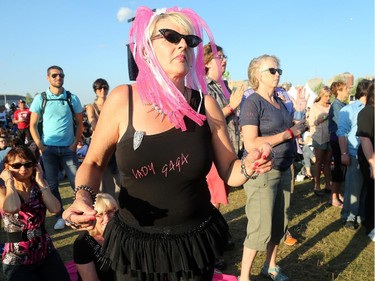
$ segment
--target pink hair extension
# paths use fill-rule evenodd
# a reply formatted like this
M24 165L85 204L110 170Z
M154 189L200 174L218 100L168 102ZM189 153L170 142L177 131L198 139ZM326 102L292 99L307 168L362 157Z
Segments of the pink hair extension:
M152 10L146 7L139 7L136 12L136 16L129 33L129 45L139 70L136 82L137 88L142 101L147 104L154 104L159 107L174 125L177 129L186 130L186 126L183 118L186 116L201 126L206 117L192 109L185 99L184 95L175 86L164 71L156 58L149 35L149 27L156 15ZM199 44L196 51L191 49L187 52L189 61L192 67L190 71L185 78L185 86L207 94L207 88L205 80L205 73L203 55L203 44ZM177 7L166 10L166 13L174 12L178 12L183 14L189 18L191 22L196 35L203 38L202 26L210 39L211 44L215 43L212 34L204 20L199 17L195 12L190 9L183 9L179 11ZM227 89L224 85L223 89Z

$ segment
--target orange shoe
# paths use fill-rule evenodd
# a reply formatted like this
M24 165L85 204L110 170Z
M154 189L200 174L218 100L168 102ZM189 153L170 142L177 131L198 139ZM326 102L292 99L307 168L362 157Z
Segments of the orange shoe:
M292 235L288 232L286 235L286 237L284 241L284 245L285 244L289 246L292 246L296 244L298 241L297 239L292 237Z

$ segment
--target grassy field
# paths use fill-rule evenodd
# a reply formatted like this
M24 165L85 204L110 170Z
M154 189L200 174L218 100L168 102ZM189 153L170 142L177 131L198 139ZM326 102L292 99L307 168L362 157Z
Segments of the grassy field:
M374 243L367 237L363 228L354 231L343 228L340 219L340 210L327 204L329 196L318 197L314 195L312 182L306 181L297 184L291 200L290 231L299 241L298 245L291 246L281 245L279 253L279 263L291 280L314 281L328 281L332 280L345 281L367 281L374 280ZM227 220L235 243L235 249L225 252L225 259L228 265L227 269L222 272L226 274L238 275L240 270L242 251L242 243L246 233L246 227L247 221L244 213L245 195L243 189L234 189L229 196L230 204L222 208L222 212ZM54 231L53 226L56 218L48 216L46 225L60 254L65 262L72 259L72 244L77 236L77 232L67 228L61 231ZM259 253L255 261L251 277L251 281L270 280L260 276L260 271L265 259L264 253ZM61 190L64 205L68 206L72 201L73 192L66 182L63 182ZM4 280L0 275L0 281Z

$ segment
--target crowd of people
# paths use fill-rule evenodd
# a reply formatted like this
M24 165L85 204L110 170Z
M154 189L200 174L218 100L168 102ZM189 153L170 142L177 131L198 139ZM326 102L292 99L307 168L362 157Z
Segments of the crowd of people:
M288 281L287 273L277 263L279 244L292 237L288 229L288 215L295 177L295 162L298 152L302 155L307 178L314 181L314 195L321 196L329 192L332 206L342 208L341 217L344 228L356 230L362 223L374 241L374 209L373 186L375 162L374 149L374 80L360 80L356 90L356 102L346 105L350 90L342 80L321 88L312 106L308 108L306 94L300 89L294 99L280 82L283 71L278 57L266 54L254 58L249 62L248 75L251 89L230 89L223 77L228 59L222 47L216 44L209 28L195 12L189 9L169 8L162 14L145 7L139 7L129 33L129 49L138 71L136 83L116 86L108 96L110 86L104 78L93 81L94 101L83 109L79 97L64 88L65 74L61 66L53 65L47 69L48 89L34 98L29 109L24 100L20 100L11 120L18 139L7 145L7 132L0 132L0 158L1 162L0 209L6 236L3 258L3 273L7 280L48 280L53 272L55 280L69 280L68 273L45 227L46 209L56 215L55 230L60 230L67 226L82 231L74 243L73 253L79 280L197 280L212 280L215 270L226 268L222 253L233 243L229 227L220 211L220 204L230 204L228 197L231 188L243 188L246 195L245 213L247 218L246 235L243 242L240 281L250 281L252 267L258 251L265 251L267 257L260 273L274 280ZM67 177L74 192L73 203L64 211L59 188L62 173ZM209 43L202 45L204 31L208 36ZM324 176L324 189L320 185L322 172ZM344 181L344 193L340 187Z

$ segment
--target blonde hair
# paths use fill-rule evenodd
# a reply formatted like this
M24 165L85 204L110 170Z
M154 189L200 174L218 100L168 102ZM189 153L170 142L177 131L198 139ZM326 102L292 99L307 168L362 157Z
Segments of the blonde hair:
M274 61L277 65L278 68L280 64L280 60L276 57L277 56L264 54L264 55L255 58L251 60L251 61L248 68L248 78L251 85L254 90L257 90L259 86L259 81L257 77L257 75L263 62L270 59Z
M151 38L156 35L157 35L158 31L157 30L155 35L155 28L158 22L162 20L166 20L170 21L183 28L186 33L189 34L194 34L194 30L192 24L186 15L183 14L179 12L172 12L168 13L163 13L155 16L154 20L152 22L149 27L149 37Z
M319 93L314 102L315 103L320 101L322 97L323 96L328 93L330 95L331 95L330 88L328 86L324 86L320 89Z
M117 210L118 209L118 205L116 201L113 196L107 193L98 193L96 196L96 201L94 206L95 212L96 210L98 214L106 212L107 210L111 210L113 209ZM89 233L91 236L95 236L99 234L96 228L92 229L94 230L89 231Z

